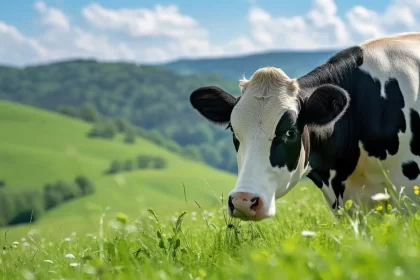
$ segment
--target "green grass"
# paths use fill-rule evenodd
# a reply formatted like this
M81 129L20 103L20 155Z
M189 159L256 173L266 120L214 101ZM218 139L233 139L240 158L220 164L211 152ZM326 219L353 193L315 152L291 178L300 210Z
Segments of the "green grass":
M246 279L417 279L420 272L420 215L416 212L403 216L395 206L390 210L376 210L364 213L353 208L352 216L344 211L337 220L332 216L319 191L308 181L300 183L285 197L277 201L277 214L273 219L256 222L244 222L227 218L225 206L221 207L218 198L221 192L227 193L233 186L234 176L179 158L141 139L135 146L124 145L120 138L114 141L92 140L82 136L90 129L86 124L50 113L8 103L0 103L0 128L5 135L1 137L0 162L0 177L19 188L35 188L52 179L72 178L82 172L95 180L97 191L94 195L65 204L45 215L38 223L0 230L0 279ZM164 156L170 163L165 171L139 171L116 177L109 177L102 174L111 159L133 156L146 152ZM151 207L155 212L147 212L146 207ZM185 194L181 183L185 184Z
M141 215L148 206L163 212L170 212L185 206L183 185L189 193L190 205L197 201L207 207L219 205L218 198L223 193L227 193L235 182L235 176L199 163L183 159L139 137L134 145L123 144L123 135L111 141L102 139L94 139L85 137L90 128L89 124L54 113L8 102L0 102L0 130L3 134L0 138L0 179L5 180L8 188L19 189L28 189L41 188L47 183L62 179L70 181L79 175L85 175L94 181L97 193L62 205L55 209L44 214L40 220L30 226L36 229L45 229L55 233L59 229L81 230L88 231L97 217L98 210L110 207L110 214L122 211L132 216ZM113 159L135 159L139 155L160 155L168 162L167 168L162 170L136 170L114 176L104 174ZM23 235L28 231L28 225L12 227L9 234L18 236Z
M95 230L87 234L68 231L63 232L61 237L52 237L41 232L29 232L25 239L18 240L1 238L1 246L5 248L0 256L0 279L88 279L417 279L420 272L420 219L418 214L400 215L396 208L389 211L373 211L366 213L355 210L352 216L343 211L339 219L335 220L312 185L305 186L301 184L286 197L278 201L277 214L273 219L260 222L242 222L225 218L225 207L214 211L192 207L184 214L180 212L167 216L157 212L158 221L151 212L141 218L117 215L100 226L99 212L95 224Z

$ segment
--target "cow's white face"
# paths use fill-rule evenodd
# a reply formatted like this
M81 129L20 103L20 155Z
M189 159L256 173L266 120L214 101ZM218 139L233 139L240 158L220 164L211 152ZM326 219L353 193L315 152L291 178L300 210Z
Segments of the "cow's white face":
M341 116L348 104L348 97L344 90L331 85L322 86L315 90L311 97L302 99L299 95L299 87L296 80L288 78L280 69L268 67L260 69L254 73L250 80L241 80L240 84L242 95L238 99L216 87L202 87L193 92L190 100L193 106L205 117L214 122L229 125L233 133L234 144L237 151L238 177L235 187L228 195L228 211L231 216L240 218L244 220L261 220L275 215L275 200L283 196L292 189L304 174L307 166L309 153L309 133L307 127L315 125L319 127L330 125Z

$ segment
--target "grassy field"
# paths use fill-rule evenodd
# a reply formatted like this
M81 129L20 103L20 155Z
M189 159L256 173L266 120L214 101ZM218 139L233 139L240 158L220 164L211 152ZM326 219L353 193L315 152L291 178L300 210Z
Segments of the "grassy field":
M0 279L417 279L420 272L420 219L418 214L400 215L397 209L377 209L367 213L356 211L351 217L345 210L337 221L333 218L318 196L314 200L311 186L300 185L292 195L278 202L278 213L274 219L261 222L240 222L226 218L224 208L214 211L190 207L186 214L178 213L168 216L149 212L149 216L139 219L118 214L108 223L101 224L101 218L96 221L94 230L86 234L76 232L65 232L61 238L52 237L33 232L18 240L2 239L3 252L0 256Z
M0 129L2 133L0 140L0 179L5 180L8 188L19 189L41 188L46 184L60 179L72 181L77 175L86 175L95 182L96 194L71 201L43 215L40 221L32 225L33 228L57 234L57 230L79 230L88 231L100 212L108 207L111 215L121 211L133 216L144 215L146 207L151 207L163 213L167 213L185 206L184 186L192 205L196 200L205 207L220 205L219 197L231 189L235 179L233 175L208 167L203 164L186 160L172 154L149 142L138 138L134 145L123 144L122 136L114 140L93 139L85 136L90 128L89 124L50 112L8 102L0 102ZM104 174L113 159L135 159L140 155L156 155L165 158L167 162L167 168L160 170L136 170L114 176ZM24 236L28 230L28 225L11 228L9 234L13 236Z
M417 279L420 274L420 215L416 212L402 216L396 206L378 208L364 213L347 204L353 211L352 216L343 210L337 220L332 216L319 191L308 181L302 182L285 197L277 201L277 214L273 219L260 222L242 222L226 217L226 210L219 198L222 192L226 194L233 186L235 177L199 164L181 159L141 139L133 146L123 145L121 139L110 141L89 139L84 136L90 127L81 122L50 113L8 103L0 103L0 127L2 131L0 154L0 178L5 179L10 187L35 188L54 179L71 179L82 172L95 180L96 194L63 205L47 213L37 224L2 229L0 239L0 279L251 279ZM161 171L138 171L118 177L102 175L110 160L135 156L142 153L151 153L163 156L169 161L168 169Z

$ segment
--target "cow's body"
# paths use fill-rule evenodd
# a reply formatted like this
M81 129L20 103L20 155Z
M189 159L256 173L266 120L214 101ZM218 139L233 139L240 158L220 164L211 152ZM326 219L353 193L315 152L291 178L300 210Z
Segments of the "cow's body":
M374 203L370 196L384 191L386 181L378 160L399 192L400 186L405 186L405 193L413 199L413 186L420 183L420 116L420 105L418 101L420 69L420 34L416 33L372 40L353 48L348 49L333 57L334 63L341 64L346 61L356 65L333 68L346 72L327 75L332 66L324 65L298 80L302 90L328 82L336 84L348 91L351 100L348 110L336 124L333 136L322 141L317 145L312 142L308 172L308 176L322 191L333 209L348 199L360 199L367 205ZM343 74L343 79L332 79ZM330 158L334 163L329 164Z
M235 147L237 151L239 176L234 190L230 193L228 206L230 215L244 219L260 220L275 215L274 200L286 194L304 175L310 178L322 191L330 207L334 210L350 199L368 206L373 206L372 195L385 192L386 184L385 171L399 193L404 186L404 194L414 199L413 186L420 184L420 105L418 101L420 81L420 33L406 33L393 36L377 38L339 52L325 63L299 79L291 79L280 69L269 67L259 69L249 80L240 80L242 95L236 98L216 87L204 87L196 90L191 96L191 102L205 117L217 123L229 123L233 133Z

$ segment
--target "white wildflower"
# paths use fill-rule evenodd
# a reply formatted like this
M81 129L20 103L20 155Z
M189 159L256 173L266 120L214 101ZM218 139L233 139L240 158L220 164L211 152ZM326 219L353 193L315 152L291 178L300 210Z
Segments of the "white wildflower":
M395 276L400 277L404 274L404 272L401 267L399 267L399 266L395 268L394 271Z
M68 259L74 259L75 257L73 254L69 253L70 254L65 254L65 256L64 257Z
M22 245L25 247L29 247L31 245L27 242L24 242Z
M19 243L20 242L16 241L11 244L15 245L19 245Z
M79 266L79 263L70 263L71 268L72 267L76 267Z
M316 234L316 233L312 231L305 230L301 232L301 235L304 236L315 236Z
M108 222L108 226L114 230L119 231L117 230L121 230L124 226L122 223L116 220L111 220Z
M39 231L35 229L33 229L33 228L29 230L28 235L29 236L35 235L39 233Z
M22 273L24 279L29 280L35 280L35 277L33 273L27 270L24 270Z
M390 197L389 193L388 195L386 188L385 190L385 193L378 193L372 196L371 197L372 200L379 201L388 200Z
M21 241L24 242L26 241L26 238L22 237L24 238L21 238Z
M131 224L130 224L128 225L127 225L125 229L127 231L125 232L132 233L137 231L137 227L135 225Z
M72 239L68 237L63 240L66 242L70 242Z
M44 260L45 263L55 264L54 263L52 260Z

